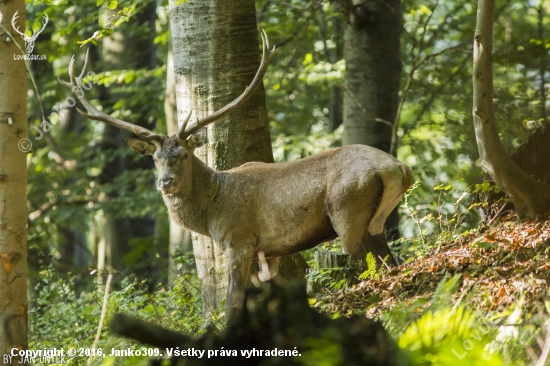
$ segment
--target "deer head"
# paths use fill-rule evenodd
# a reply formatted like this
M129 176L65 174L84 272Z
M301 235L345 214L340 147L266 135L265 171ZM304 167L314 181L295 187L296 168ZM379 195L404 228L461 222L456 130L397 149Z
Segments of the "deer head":
M82 82L87 70L89 52L87 51L85 63L81 74L76 78L74 71L74 55L69 66L70 83L59 79L60 83L69 88L73 91L86 109L88 114L76 108L80 114L89 119L105 122L115 127L135 133L140 138L127 138L126 142L134 152L145 155L152 155L159 174L157 187L163 194L170 195L179 193L186 183L181 177L188 177L192 168L191 158L196 148L203 145L206 141L206 132L204 127L222 118L247 101L261 83L269 62L275 51L275 47L271 48L266 33L262 30L263 53L260 66L252 82L248 85L243 93L230 103L212 114L201 119L196 119L193 124L188 123L192 114L192 109L187 115L177 133L172 136L159 135L143 127L118 119L100 111L91 104L85 95L82 86Z
M18 12L17 10L12 18L12 28L19 34L20 34L24 41L25 41L27 54L28 53L32 53L32 52L34 48L35 42L39 34L43 31L49 20L49 18L46 13L45 15L44 13L45 20L41 29L35 32L33 32L32 36L28 36L25 32L21 32L18 28L18 27L15 23L18 17L19 17Z
M141 138L127 138L126 141L133 151L140 154L152 156L158 173L157 189L167 195L177 195L190 183L190 179L181 179L181 177L190 177L192 170L192 158L195 148L202 146L206 141L206 134L205 129L201 129L193 134L189 139L181 139L178 135L168 136L161 136L160 142L154 141L152 143L142 138L144 137L136 133ZM189 113L186 119L188 121L192 113Z

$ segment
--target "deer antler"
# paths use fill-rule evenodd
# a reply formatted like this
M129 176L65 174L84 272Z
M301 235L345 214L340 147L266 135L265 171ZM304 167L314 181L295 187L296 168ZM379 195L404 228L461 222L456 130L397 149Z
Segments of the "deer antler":
M15 21L19 18L18 11L16 11L12 18L12 22L11 23L12 27L17 33L21 35L21 36L25 41L29 38L26 33L19 31L18 27L15 23Z
M271 49L267 36L264 30L262 30L263 53L260 66L253 80L241 95L225 106L212 114L202 119L198 120L192 125L188 127L186 122L183 124L177 134L180 139L185 139L198 130L222 118L229 113L240 106L247 101L257 88L263 82L263 77L270 61L275 51L275 46Z
M142 139L146 141L161 141L162 137L159 135L143 127L118 119L98 110L90 103L86 97L82 87L82 81L86 73L89 57L89 50L88 48L86 55L85 63L82 72L78 77L75 77L74 68L74 55L71 59L69 67L70 82L64 81L58 78L59 82L73 91L88 112L86 113L77 108L77 111L83 116L89 119L105 122L117 128L123 129L134 133Z

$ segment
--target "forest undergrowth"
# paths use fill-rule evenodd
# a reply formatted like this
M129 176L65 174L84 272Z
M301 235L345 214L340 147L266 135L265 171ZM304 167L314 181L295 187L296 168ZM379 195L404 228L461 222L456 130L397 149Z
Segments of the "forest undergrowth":
M321 313L334 317L363 313L368 317L381 320L389 332L398 340L400 347L411 351L414 365L545 365L549 345L548 332L550 305L548 294L548 286L550 279L550 221L518 221L514 214L509 214L489 226L467 232L440 243L422 255L396 268L379 270L369 278L351 287L346 287L311 301Z
M368 269L359 276L360 280L354 285L346 285L344 280L328 280L322 276L327 293L317 295L309 300L313 308L331 318L361 314L380 321L405 353L410 355L411 365L545 365L550 351L550 302L548 298L548 284L550 280L550 221L518 221L514 213L506 214L477 229L460 230L460 224L475 206L465 202L463 193L441 186L442 196L455 196L447 216L442 209L446 205L441 200L436 212L420 214L409 206L407 199L415 187L410 190L402 206L419 228L432 225L437 233L429 235L422 231L416 237L400 239L405 263L395 268L377 267L373 258L367 258ZM208 327L223 328L223 310L213 308L211 319L204 319L198 280L191 254L178 258L178 267L182 272L173 286L159 285L154 289L136 277L113 273L118 284L110 289L108 299L104 302L105 286L101 280L108 274L95 271L89 272L91 287L77 290L75 277L60 275L53 266L42 269L37 283L35 301L29 313L30 349L39 349L61 345L67 347L100 349L102 354L91 354L69 359L69 365L89 361L94 365L146 365L148 357L117 357L108 354L112 348L140 350L148 356L156 356L150 348L110 334L108 326L112 313L123 313L183 333L199 337ZM322 250L334 248L333 244L326 243L318 247ZM104 318L105 326L97 331Z

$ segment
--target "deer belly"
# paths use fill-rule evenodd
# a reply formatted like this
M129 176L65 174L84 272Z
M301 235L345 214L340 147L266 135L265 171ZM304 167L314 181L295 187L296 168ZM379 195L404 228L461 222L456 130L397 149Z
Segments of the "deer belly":
M267 230L263 230L259 233L258 238L257 251L263 251L267 258L291 254L313 247L323 242L337 237L329 218L322 212L307 212L297 213L287 212L283 217L287 218L284 220L273 217L271 224Z

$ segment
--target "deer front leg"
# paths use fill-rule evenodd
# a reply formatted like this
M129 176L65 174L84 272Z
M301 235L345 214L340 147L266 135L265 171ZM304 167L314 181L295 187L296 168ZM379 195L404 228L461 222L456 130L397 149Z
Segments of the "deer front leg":
M228 277L228 284L225 309L226 323L227 324L236 319L241 309L242 300L250 272L250 268L253 258L253 250L237 250L231 249L227 251L226 258Z

